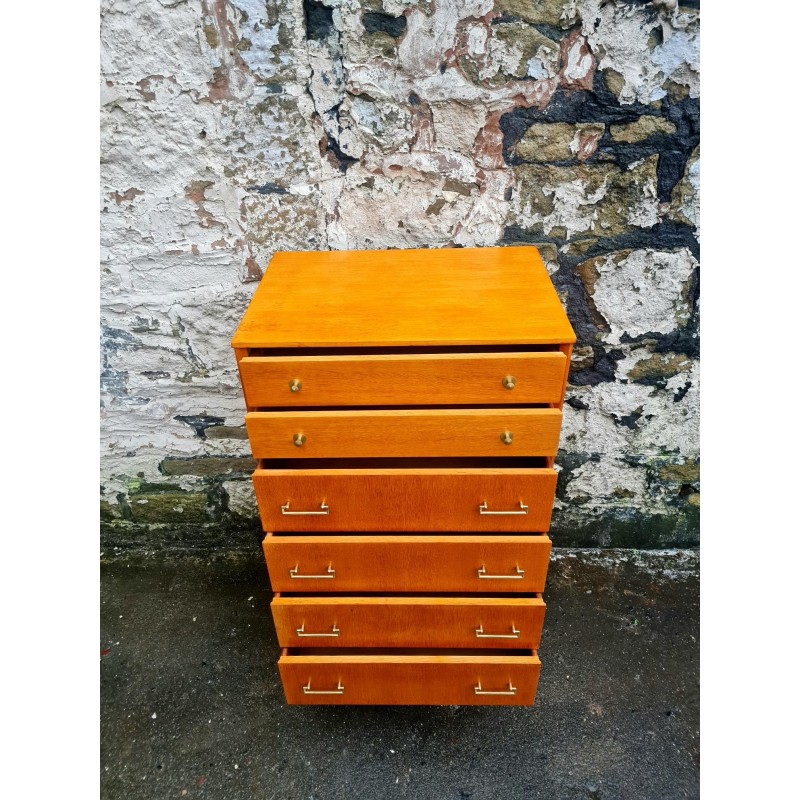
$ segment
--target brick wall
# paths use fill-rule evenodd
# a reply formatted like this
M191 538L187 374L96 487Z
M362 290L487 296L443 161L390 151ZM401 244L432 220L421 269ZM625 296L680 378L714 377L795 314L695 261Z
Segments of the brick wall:
M578 335L565 411L554 541L563 545L673 546L697 543L699 506L698 380L699 224L699 3L580 0L324 0L102 0L101 368L101 515L106 546L235 545L257 542L258 526L248 474L252 467L243 422L243 405L229 339L271 254L277 250L390 248L538 244Z

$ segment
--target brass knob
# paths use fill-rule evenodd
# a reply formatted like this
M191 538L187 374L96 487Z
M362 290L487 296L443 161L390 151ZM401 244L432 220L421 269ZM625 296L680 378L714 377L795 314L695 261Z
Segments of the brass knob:
M306 436L302 433L298 433L293 436L293 441L296 447L302 447L306 440Z
M290 381L289 387L291 392L295 393L300 391L302 387L302 381L295 378Z
M513 438L513 433L509 431L505 431L500 437L503 442L508 445L512 444Z
M506 388L510 390L515 388L516 382L516 378L512 375L506 375L502 381L502 385Z

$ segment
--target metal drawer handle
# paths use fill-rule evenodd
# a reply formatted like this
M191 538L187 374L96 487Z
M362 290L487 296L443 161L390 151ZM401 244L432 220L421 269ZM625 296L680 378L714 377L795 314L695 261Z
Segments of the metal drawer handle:
M508 683L508 690L490 691L486 690L482 690L481 685L480 679L474 689L474 693L477 695L496 695L511 696L516 695L517 691L516 687L513 686L510 680Z
M527 515L529 507L521 501L519 502L520 510L488 510L488 501L484 501L479 507L479 511L480 515Z
M479 579L524 579L525 571L516 566L515 569L517 574L505 575L495 575L486 573L485 565L480 568L478 568L477 573Z
M321 503L320 510L316 511L311 510L295 511L289 511L290 501L287 500L286 504L281 506L281 511L282 515L295 515L299 516L318 515L329 515L329 507L324 500Z
M499 639L518 639L520 636L520 631L516 629L514 624L511 625L511 633L507 634L488 634L483 632L483 625L481 624L475 631L476 638Z
M340 695L344 694L344 688L340 680L338 681L336 689L328 690L311 690L311 679L309 679L308 684L302 687L304 695Z
M328 566L326 574L319 574L315 575L311 574L298 574L299 564L296 564L295 568L289 570L289 575L291 579L334 579L336 574L331 565Z
M339 630L335 622L332 626L332 632L327 632L319 633L305 632L304 628L305 624L304 622L300 628L296 629L296 633L298 637L305 638L317 637L338 638L340 633L340 628Z

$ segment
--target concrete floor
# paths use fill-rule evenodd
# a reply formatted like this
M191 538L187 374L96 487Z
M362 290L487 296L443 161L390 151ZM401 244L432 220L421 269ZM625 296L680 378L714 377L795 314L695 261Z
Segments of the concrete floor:
M698 557L696 552L556 551L547 581L545 629L539 653L543 663L535 707L286 707L276 665L278 650L268 607L270 597L266 571L259 553L198 556L117 556L103 559L101 590L101 797L112 799L203 797L230 800L318 800L390 798L494 800L584 798L656 800L699 797L699 636Z

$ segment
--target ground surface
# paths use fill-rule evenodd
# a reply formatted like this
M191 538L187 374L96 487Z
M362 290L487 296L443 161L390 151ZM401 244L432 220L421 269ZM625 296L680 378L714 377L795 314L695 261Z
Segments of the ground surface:
M552 561L545 598L548 606L540 654L543 663L536 704L533 708L291 707L285 705L276 665L278 650L268 608L270 597L266 571L258 553L200 557L132 556L103 561L101 592L101 798L117 799L192 797L256 800L317 800L393 798L428 800L514 800L518 798L658 799L699 797L699 606L696 552L642 554L631 551L563 552Z

